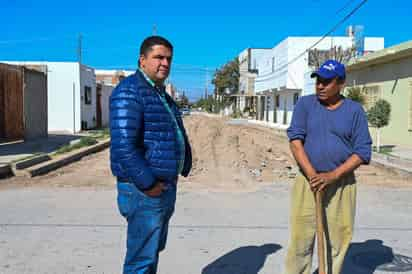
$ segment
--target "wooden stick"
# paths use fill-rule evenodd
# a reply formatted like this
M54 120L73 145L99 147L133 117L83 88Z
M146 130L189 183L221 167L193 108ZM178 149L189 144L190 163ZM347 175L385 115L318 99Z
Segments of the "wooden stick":
M324 219L322 197L323 199L323 191L321 192L317 191L316 194L316 217L317 239L317 246L319 267L318 272L320 274L326 274L325 269L325 251L324 246L325 248L324 241L324 226L323 221Z

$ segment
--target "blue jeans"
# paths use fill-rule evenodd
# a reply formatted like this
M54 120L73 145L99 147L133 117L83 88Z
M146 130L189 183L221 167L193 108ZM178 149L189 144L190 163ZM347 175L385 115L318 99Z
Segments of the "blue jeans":
M157 270L159 252L165 248L167 237L169 220L173 214L176 198L176 187L175 183L167 184L168 188L158 197L153 198L146 195L138 189L134 184L122 182L118 182L117 185L118 192L117 201L120 214L127 219L127 250L123 270L123 274L155 274Z

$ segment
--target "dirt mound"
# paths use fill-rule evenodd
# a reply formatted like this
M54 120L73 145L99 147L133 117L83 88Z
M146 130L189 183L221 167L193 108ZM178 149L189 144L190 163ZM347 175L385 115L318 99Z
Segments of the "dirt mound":
M289 152L287 142L285 139L275 135L273 131L269 129L255 128L228 124L228 119L206 117L201 115L193 115L185 119L185 126L188 132L193 152L193 167L190 177L181 181L188 182L213 190L214 188L223 189L249 189L255 186L260 182L272 182L276 179L287 178L292 166L293 161Z

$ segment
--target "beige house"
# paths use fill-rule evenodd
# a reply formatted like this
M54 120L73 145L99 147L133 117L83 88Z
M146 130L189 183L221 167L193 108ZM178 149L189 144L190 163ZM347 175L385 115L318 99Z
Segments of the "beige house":
M351 62L347 65L347 87L360 87L366 99L365 106L367 111L376 101L381 98L389 102L391 106L390 124L381 130L381 143L384 145L400 145L412 147L412 40L404 43L372 53ZM374 143L376 143L376 131L371 127L371 133L373 137Z

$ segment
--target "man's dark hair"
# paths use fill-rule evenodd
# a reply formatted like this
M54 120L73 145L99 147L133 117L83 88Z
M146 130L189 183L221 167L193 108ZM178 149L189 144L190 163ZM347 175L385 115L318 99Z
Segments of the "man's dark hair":
M173 47L171 43L166 39L160 36L148 36L142 43L140 49L140 55L144 55L145 56L151 51L153 46L158 45L162 45L169 49L173 52Z
M343 77L338 77L337 76L336 81L337 84L341 84L345 83L345 80L347 80Z

